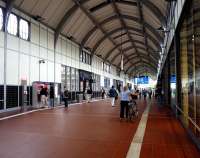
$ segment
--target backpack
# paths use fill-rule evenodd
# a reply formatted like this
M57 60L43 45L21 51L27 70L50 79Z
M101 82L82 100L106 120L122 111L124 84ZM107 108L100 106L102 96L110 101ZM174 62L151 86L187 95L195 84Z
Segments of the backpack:
M64 98L68 98L69 96L68 91L65 90L64 93Z

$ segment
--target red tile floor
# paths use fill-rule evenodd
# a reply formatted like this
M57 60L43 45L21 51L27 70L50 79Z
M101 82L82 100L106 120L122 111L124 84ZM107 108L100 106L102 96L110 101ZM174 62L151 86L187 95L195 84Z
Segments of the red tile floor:
M80 105L71 106L67 109L62 108L58 109L41 111L2 121L0 121L0 158L86 158L121 158L126 156L130 143L139 123L139 118L131 123L126 121L122 122L119 121L119 106L115 107L111 107L110 101L106 101L89 103ZM145 106L145 105L141 103L141 113Z
M140 158L200 158L200 151L199 153L196 147L191 141L188 136L186 132L181 125L179 121L174 118L174 116L169 108L160 106L157 106L155 102L152 105L149 115L147 126L143 142Z
M71 106L67 109L62 108L51 110L46 110L25 115L2 121L0 121L0 158L86 158L125 158L129 147L141 117L133 121L134 122L119 121L119 106L111 107L110 102L107 100L102 102L85 103L81 105L77 105ZM157 106L153 105L151 110L144 139L144 143L142 147L141 154L141 158L160 157L187 157L188 155L192 158L200 157L200 155L195 147L188 138L184 130L179 123L172 117L168 111L158 109ZM146 107L146 103L142 101L139 102L140 112L140 117L145 107Z

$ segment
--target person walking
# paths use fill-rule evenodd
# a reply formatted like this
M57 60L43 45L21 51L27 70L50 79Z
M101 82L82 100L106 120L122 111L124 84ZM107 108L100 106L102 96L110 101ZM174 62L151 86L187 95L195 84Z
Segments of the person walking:
M68 89L67 91L66 87L64 87L63 98L65 106L65 108L68 108L68 104L69 94Z
M45 88L42 86L41 85L41 89L40 93L42 106L43 107L47 105L47 94L48 96L47 88Z
M92 95L92 91L90 87L88 86L86 90L87 95L86 96L87 102L90 103Z
M148 92L149 96L149 99L151 99L152 95L152 90L150 88Z
M129 101L130 97L129 99L131 93L128 89L126 85L121 93L121 97L120 108L120 119L123 119L124 117L124 112L126 115L126 119L128 119L128 112L129 108L128 105ZM126 109L126 114L125 112Z
M50 101L50 107L53 108L54 106L54 100L55 94L54 93L54 89L53 84L52 86L51 84L49 97Z
M143 89L143 95L145 101L146 99L147 93L146 89Z
M113 85L112 87L109 91L109 95L111 99L111 103L112 107L115 106L115 101L118 95L116 90L115 89Z
M101 93L102 99L105 99L105 90L106 89L102 88Z

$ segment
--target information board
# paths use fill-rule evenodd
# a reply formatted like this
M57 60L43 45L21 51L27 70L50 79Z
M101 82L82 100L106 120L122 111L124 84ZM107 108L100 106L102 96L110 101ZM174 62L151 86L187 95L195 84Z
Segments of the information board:
M137 84L149 84L149 77L147 76L140 76L135 78L134 79L134 83Z
M176 76L175 75L171 75L170 79L170 83L176 83Z

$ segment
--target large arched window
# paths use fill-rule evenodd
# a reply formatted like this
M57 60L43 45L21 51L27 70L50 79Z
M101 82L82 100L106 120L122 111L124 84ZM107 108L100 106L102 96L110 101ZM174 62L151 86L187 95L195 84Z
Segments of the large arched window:
M0 30L2 30L3 26L3 12L1 7L0 9Z
M19 26L19 34L20 38L27 40L28 40L29 36L29 26L28 22L22 19L20 19Z
M8 24L7 29L8 33L12 34L13 35L17 35L18 29L18 27L17 16L13 14L10 14L8 21Z

